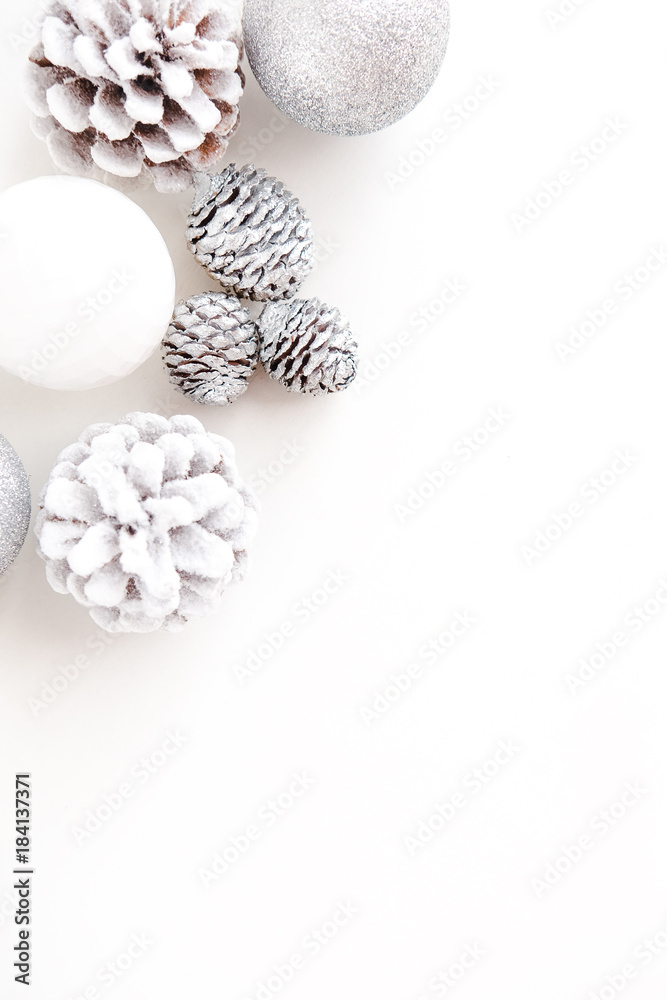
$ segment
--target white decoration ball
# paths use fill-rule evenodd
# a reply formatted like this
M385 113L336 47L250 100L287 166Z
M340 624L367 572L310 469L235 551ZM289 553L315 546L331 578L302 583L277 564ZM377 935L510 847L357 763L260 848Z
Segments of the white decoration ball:
M130 374L148 358L161 341L171 319L175 298L175 275L172 261L163 237L144 211L120 192L96 181L66 176L45 176L13 186L0 194L0 298L2 302L2 325L0 329L0 366L35 385L62 390L86 390L112 383Z
M423 99L435 81L445 55L449 32L449 0L245 0L243 18L245 47L252 70L265 94L289 117L315 131L339 135L362 135L382 129L404 117Z

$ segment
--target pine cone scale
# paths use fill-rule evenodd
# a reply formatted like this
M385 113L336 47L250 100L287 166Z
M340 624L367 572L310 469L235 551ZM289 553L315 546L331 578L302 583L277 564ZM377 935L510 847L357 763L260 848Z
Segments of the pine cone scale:
M161 125L164 113L164 97L158 93L153 93L133 82L123 88L125 97L124 104L126 113L140 125Z
M135 124L119 103L120 99L119 88L112 84L107 84L98 90L89 114L90 123L111 141L117 141L127 139L132 134Z
M145 155L153 164L167 163L174 159L177 155L176 151L167 134L158 126L138 125L135 130L143 147Z

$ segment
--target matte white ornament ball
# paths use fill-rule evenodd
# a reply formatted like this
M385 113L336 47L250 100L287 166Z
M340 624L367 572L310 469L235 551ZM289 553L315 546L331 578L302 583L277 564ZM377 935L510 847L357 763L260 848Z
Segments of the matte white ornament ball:
M423 99L435 81L445 55L449 32L449 0L245 0L243 18L245 47L252 70L265 93L287 116L315 131L339 135L362 135L382 129L404 117Z
M163 237L145 212L125 195L96 181L65 176L45 176L13 186L0 195L0 297L3 307L3 321L0 330L0 366L35 385L62 390L86 390L112 383L130 374L148 358L161 341L171 319L175 298L175 275L172 261Z

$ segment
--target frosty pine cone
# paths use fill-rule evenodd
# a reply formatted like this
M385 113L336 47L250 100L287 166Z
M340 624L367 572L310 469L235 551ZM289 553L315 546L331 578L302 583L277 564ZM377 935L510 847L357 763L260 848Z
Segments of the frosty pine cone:
M245 81L240 66L242 48L239 27L217 0L53 0L45 12L38 43L31 53L26 98L35 116L35 132L45 139L55 163L67 173L92 174L97 169L127 179L149 174L159 191L185 191L197 171L215 168L239 122L238 105Z
M256 500L239 477L232 444L218 435L207 433L196 417L182 415L166 418L152 413L131 413L116 424L94 424L61 453L40 498L40 509L35 526L39 553L45 561L48 581L59 594L70 593L78 603L88 608L95 623L108 632L149 632L161 629L175 632L190 619L218 611L225 587L243 578L248 560L247 547L257 528Z
M222 173L214 176L202 175L196 180L196 193L187 226L187 238L190 249L197 259L229 294L261 301L282 299L294 295L314 264L314 248L310 223L297 199L279 182L251 164L238 168L232 163Z
M357 355L358 349L347 324L338 310L322 303L317 299L305 300L293 299L287 302L271 303L265 307L258 323L260 339L260 359L270 377L278 380L290 391L317 395L346 389L356 376L358 360Z
M259 349L256 327L248 311L236 298L219 293L204 293L177 305L172 321L163 341L163 359L173 386L199 403L225 405L233 402L247 389L249 380L257 366Z

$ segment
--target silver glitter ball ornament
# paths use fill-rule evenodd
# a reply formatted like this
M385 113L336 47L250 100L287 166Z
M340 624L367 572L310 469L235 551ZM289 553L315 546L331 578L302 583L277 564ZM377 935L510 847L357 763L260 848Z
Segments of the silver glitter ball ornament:
M27 474L16 452L6 439L0 434L0 575L4 574L16 557L24 544L31 516L31 496Z
M384 128L403 118L423 99L435 81L445 55L449 32L449 0L245 0L243 20L245 46L250 65L262 89L275 105L289 117L314 131L345 136L367 134Z

